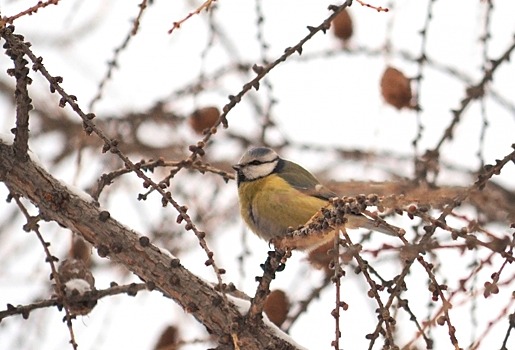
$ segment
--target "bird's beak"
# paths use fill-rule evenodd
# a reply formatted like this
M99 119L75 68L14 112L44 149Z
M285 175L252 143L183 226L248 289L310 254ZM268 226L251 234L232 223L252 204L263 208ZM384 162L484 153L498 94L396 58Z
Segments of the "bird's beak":
M242 167L240 164L235 164L231 166L233 167L232 168L236 171L238 172Z

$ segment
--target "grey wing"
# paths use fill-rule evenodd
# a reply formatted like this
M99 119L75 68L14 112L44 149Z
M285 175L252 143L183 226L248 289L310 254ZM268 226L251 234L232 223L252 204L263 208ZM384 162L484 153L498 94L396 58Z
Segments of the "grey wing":
M310 173L299 165L288 161L284 161L285 163L283 169L278 175L286 181L293 187L302 192L315 197L326 200L338 196L337 194L320 184L318 180ZM360 227L390 235L397 235L397 233L389 227L376 222L361 214L357 215L348 214L347 228L358 228Z
M311 196L326 200L337 196L337 194L325 187L308 171L295 163L285 160L284 161L284 165L282 171L277 174L291 185L291 186L300 191Z
M279 175L293 187L302 192L318 198L327 200L338 196L337 194L320 184L318 180L310 173L299 165L288 161L284 161L285 163L283 168ZM349 214L347 217L348 219L347 228L358 228L360 227L390 235L397 235L396 231L386 225L381 224L372 220L361 214L355 215Z

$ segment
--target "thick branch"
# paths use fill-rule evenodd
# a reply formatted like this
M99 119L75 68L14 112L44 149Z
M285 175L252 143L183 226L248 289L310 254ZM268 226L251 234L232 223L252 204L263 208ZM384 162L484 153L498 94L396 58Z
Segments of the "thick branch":
M6 49L6 54L14 61L14 69L8 69L8 73L16 78L16 87L14 93L16 104L16 128L12 130L15 134L14 145L15 154L18 159L25 161L28 157L27 153L28 149L29 129L29 111L33 108L31 103L32 101L29 96L27 86L33 81L28 76L29 68L25 66L29 63L24 57L23 47L21 46L20 41L24 41L23 36L17 34L13 34L6 29L2 29L0 34L6 41L3 47Z
M50 221L55 221L79 234L96 247L98 254L103 257L108 257L114 262L122 264L146 282L151 282L167 296L173 299L186 311L190 313L207 328L210 333L217 336L222 348L230 349L234 347L233 342L237 342L246 349L297 349L297 347L275 336L272 330L259 320L245 323L243 317L234 304L223 300L220 293L211 286L190 272L180 264L179 260L161 252L158 248L148 243L148 239L141 237L110 217L109 213L100 209L82 196L73 192L31 160L24 163L15 160L13 147L0 143L0 181L4 182L10 191L28 198L38 207L43 218Z

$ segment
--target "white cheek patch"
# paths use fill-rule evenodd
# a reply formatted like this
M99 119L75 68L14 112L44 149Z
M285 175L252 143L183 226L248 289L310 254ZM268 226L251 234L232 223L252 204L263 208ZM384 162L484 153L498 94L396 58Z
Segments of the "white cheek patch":
M266 163L258 165L247 165L243 170L244 175L246 179L251 180L257 179L263 177L264 177L272 173L275 168L277 164L277 162L272 162L270 163Z

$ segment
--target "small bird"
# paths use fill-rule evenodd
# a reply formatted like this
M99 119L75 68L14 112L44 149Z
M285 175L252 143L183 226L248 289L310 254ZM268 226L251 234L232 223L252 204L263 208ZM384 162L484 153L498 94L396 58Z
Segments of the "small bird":
M296 163L280 158L276 152L270 148L262 147L256 147L250 149L243 155L238 164L232 166L236 171L241 216L253 232L262 239L279 241L287 236L289 231L305 224L324 207L329 206L329 199L337 197L335 193L325 187L308 171ZM331 232L323 235L307 235L298 240L293 240L288 244L288 248L303 250L312 250L334 238L335 232ZM374 221L362 215L347 215L346 228L357 228L361 227L393 235L397 234L387 227L381 227Z

